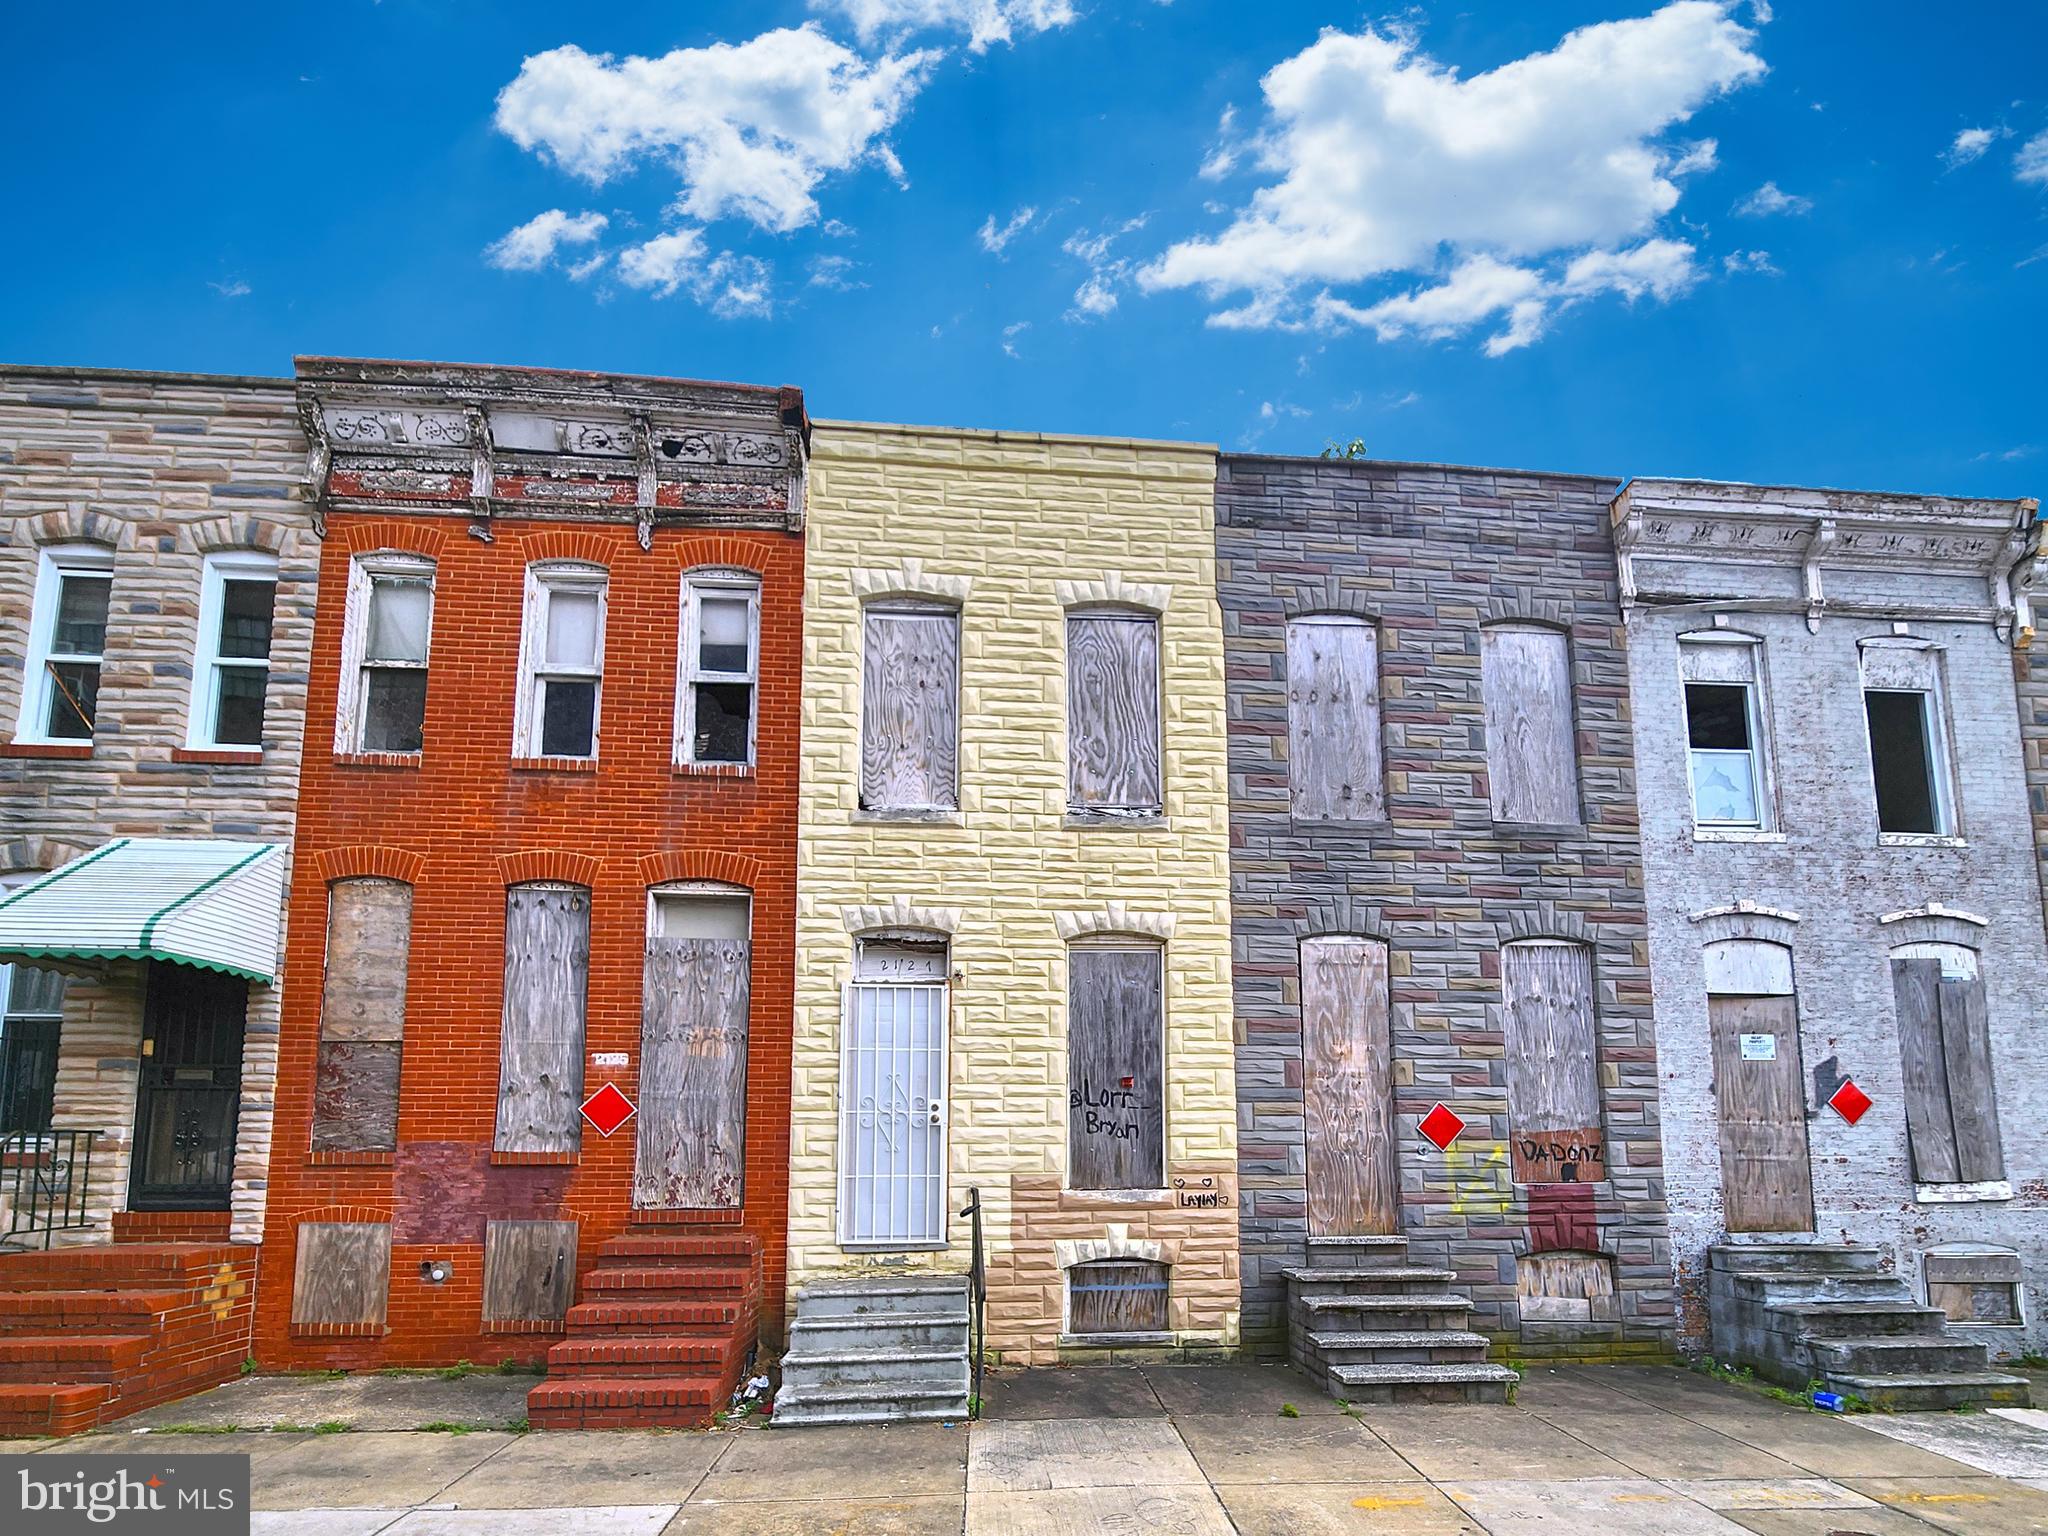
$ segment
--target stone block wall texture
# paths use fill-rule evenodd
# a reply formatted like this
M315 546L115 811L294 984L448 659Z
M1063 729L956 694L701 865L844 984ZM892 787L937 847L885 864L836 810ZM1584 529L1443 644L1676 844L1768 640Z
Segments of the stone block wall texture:
M61 369L0 368L0 875L44 871L119 836L155 836L289 841L292 833L318 574L318 547L300 491L306 452L290 380ZM90 1198L93 1226L75 1238L106 1241L108 1215L125 1207L141 1043L144 966L113 961L68 982L55 1095L55 1125L99 1131ZM112 588L95 734L89 750L16 745L33 598L42 548L82 542L112 550ZM266 551L280 561L262 749L253 755L186 752L203 558L215 551ZM233 1187L231 1235L240 1242L260 1239L271 1134L281 974L276 985L250 987Z
M1475 1304L1471 1324L1531 1356L1668 1350L1672 1302L1626 657L1606 508L1612 482L1506 471L1224 455L1217 484L1218 575L1228 663L1240 1216L1246 1345L1268 1355L1285 1353L1284 1267L1304 1263L1306 1228L1299 943L1317 934L1359 934L1388 944L1402 1228L1416 1262L1453 1270ZM1511 1180L1500 980L1501 946L1539 936L1592 945L1608 1179L1590 1186L1517 1185ZM1379 626L1387 821L1374 825L1295 825L1290 816L1285 628L1292 615L1353 613ZM1481 684L1481 624L1518 618L1555 625L1568 633L1583 826L1537 833L1492 821ZM1614 1266L1619 1316L1587 1322L1522 1321L1515 1298L1519 1256L1584 1243L1588 1229ZM1449 1151L1440 1154L1415 1128L1438 1100L1469 1122Z
M1910 596L1897 609L1913 633L1941 646L1964 842L1956 847L1880 846L1860 686L1858 640L1892 633L1893 620L1827 616L1814 635L1800 614L1730 611L1731 627L1762 637L1782 842L1706 842L1693 837L1677 634L1709 627L1711 607L1681 614L1641 607L1630 621L1630 660L1637 727L1668 1182L1686 1344L1705 1345L1706 1248L1724 1235L1723 1200L1701 949L1706 940L1746 935L1789 944L1793 957L1818 1239L1877 1244L1917 1287L1919 1254L1939 1243L1985 1243L2017 1248L2032 1288L2048 1277L2048 1100L2038 1067L2048 968L2027 764L2039 771L2044 733L2041 648L2020 659L2021 699L2015 708L2014 657L1989 624L1913 621ZM1978 950L1986 989L1996 1097L2013 1200L1964 1205L1917 1202L1909 1157L1889 951L1898 942L1959 942ZM1996 1350L2042 1349L2048 1330L2037 1303L2026 1330L1986 1329L1979 1335ZM1853 1078L1875 1105L1853 1128L1824 1103L1839 1077ZM1936 921L1879 922L1933 902L1989 918L1988 926ZM1744 900L1798 918L1695 922L1691 915ZM2022 710L2030 739L2022 755Z
M808 528L795 1059L792 1093L790 1282L901 1270L959 1272L967 1265L967 1224L953 1219L944 1251L848 1253L836 1241L841 988L851 978L855 931L874 923L942 925L951 939L949 1208L980 1189L990 1256L990 1346L1012 1362L1057 1359L1064 1293L1059 1267L1084 1242L1119 1251L1151 1242L1171 1269L1170 1321L1183 1348L1235 1344L1238 1282L1232 1210L1180 1205L1170 1181L1230 1196L1234 1163L1223 653L1213 582L1213 450L1193 446L817 422ZM1066 935L1089 923L1165 938L1167 1191L1155 1198L1111 1198L1066 1190ZM947 592L961 602L960 812L942 823L875 821L858 815L863 591ZM1067 826L1064 604L1136 589L1162 607L1165 821L1162 826Z
M577 1221L580 1278L630 1217L635 1125L606 1139L584 1124L577 1153L494 1155L503 1001L506 886L516 880L565 879L592 889L585 1045L585 1093L609 1079L637 1097L649 886L677 880L723 881L753 892L744 1196L737 1212L659 1214L669 1231L745 1229L759 1236L769 1277L763 1329L778 1333L786 1191L802 539L782 532L658 527L643 551L630 524L494 519L489 543L470 535L467 517L336 512L329 520L310 694L310 744L300 806L290 966L311 981L286 993L265 1284L257 1301L257 1350L266 1367L372 1367L540 1360L553 1338L532 1324L494 1333L482 1321L484 1234L490 1219ZM367 874L403 875L414 885L395 1153L313 1153L310 1142L330 880ZM429 555L437 561L423 751L417 758L337 758L334 748L348 565L355 552L385 549ZM593 561L610 573L597 761L512 760L525 568L533 559ZM753 773L672 766L683 572L701 567L750 570L761 577L757 760ZM386 1326L343 1338L306 1336L291 1327L293 1266L299 1227L322 1221L386 1222L393 1226ZM420 1270L429 1259L451 1266L445 1283L427 1283ZM595 1053L625 1053L625 1068L592 1065Z

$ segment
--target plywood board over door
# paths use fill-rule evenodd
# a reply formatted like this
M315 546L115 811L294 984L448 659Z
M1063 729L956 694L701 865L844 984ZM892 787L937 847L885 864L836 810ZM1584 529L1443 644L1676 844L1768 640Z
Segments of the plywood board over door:
M1725 1224L1730 1232L1812 1232L1814 1216L1796 1003L1792 996L1709 996L1708 1005L1720 1138Z
M640 1208L738 1208L743 1196L750 945L745 939L650 938L645 957L641 1064L634 1202Z
M1399 1232L1399 1194L1392 1093L1387 946L1364 938L1316 938L1303 942L1300 953L1308 1228L1311 1237L1391 1234Z

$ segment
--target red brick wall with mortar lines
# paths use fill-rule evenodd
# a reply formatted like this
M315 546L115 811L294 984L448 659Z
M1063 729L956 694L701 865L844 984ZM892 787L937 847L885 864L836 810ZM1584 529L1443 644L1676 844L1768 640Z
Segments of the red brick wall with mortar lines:
M469 536L464 518L334 515L325 544L299 812L263 1284L258 1299L256 1354L266 1368L359 1367L540 1360L556 1332L484 1332L481 1315L484 1222L494 1217L578 1220L580 1273L629 1218L634 1126L605 1140L586 1127L576 1160L491 1158L498 1083L505 885L552 877L593 888L586 1052L628 1051L627 1069L586 1069L586 1091L609 1077L636 1094L647 885L674 879L715 879L749 886L754 898L745 1202L739 1214L688 1218L690 1226L745 1227L759 1236L766 1267L764 1328L779 1335L785 1250L803 561L801 536L761 531L658 529L643 552L630 526L567 527L499 519L490 544ZM309 1156L329 881L372 874L412 881L414 892L397 1153ZM395 766L337 761L331 749L349 558L379 548L429 555L438 561L423 755ZM534 560L592 560L610 571L597 771L515 768L510 749L526 565ZM751 776L676 771L672 764L682 573L700 567L747 568L762 577L757 766ZM386 1331L369 1336L295 1336L290 1323L296 1227L307 1220L391 1220L395 1229ZM419 1277L425 1259L451 1261L453 1276L436 1286Z

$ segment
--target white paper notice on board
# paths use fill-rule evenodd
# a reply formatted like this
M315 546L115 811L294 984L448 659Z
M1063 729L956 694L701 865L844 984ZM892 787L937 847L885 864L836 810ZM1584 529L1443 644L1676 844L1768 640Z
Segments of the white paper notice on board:
M1777 1044L1775 1034L1742 1034L1740 1038L1740 1059L1747 1061L1774 1061L1777 1056Z

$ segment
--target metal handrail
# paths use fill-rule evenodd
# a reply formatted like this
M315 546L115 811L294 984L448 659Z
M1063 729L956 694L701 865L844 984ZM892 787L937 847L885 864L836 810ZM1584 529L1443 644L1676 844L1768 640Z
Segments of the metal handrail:
M981 1416L986 1332L986 1274L983 1241L981 1198L979 1188L969 1188L967 1204L958 1214L970 1220L971 1254L968 1281L970 1320L971 1377L970 1418Z
M35 1236L41 1234L43 1248L51 1248L56 1231L84 1229L92 1225L87 1209L94 1145L100 1133L96 1130L61 1129L0 1134L0 1190L6 1191L9 1225L4 1237L11 1242L26 1236L31 1247Z

